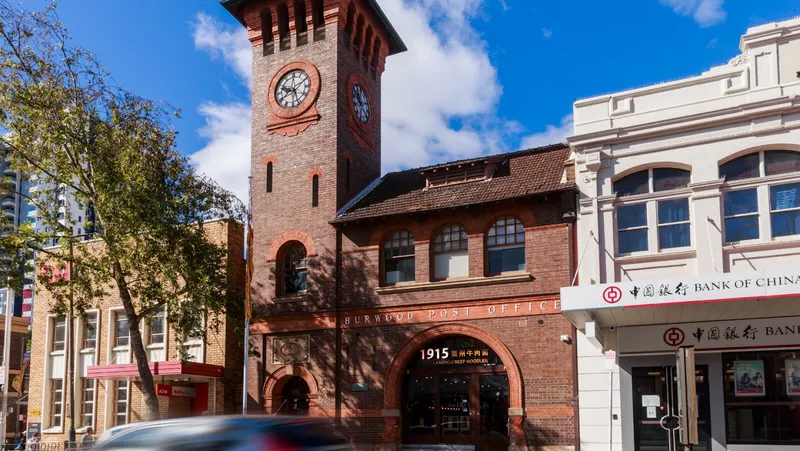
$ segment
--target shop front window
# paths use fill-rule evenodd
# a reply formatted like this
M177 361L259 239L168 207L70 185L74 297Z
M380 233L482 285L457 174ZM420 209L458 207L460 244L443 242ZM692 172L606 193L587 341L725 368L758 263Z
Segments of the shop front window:
M800 350L790 350L723 354L724 376L724 392L727 438L728 444L761 444L794 445L800 444Z

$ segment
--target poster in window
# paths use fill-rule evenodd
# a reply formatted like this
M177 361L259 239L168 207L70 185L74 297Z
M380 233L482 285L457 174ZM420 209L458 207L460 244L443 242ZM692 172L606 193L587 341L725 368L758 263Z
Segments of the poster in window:
M785 366L787 390L787 395L792 396L800 396L800 360L794 359L789 359L785 361Z
M757 397L765 395L764 373L764 364L762 360L754 360L750 361L734 361L735 392L735 396L741 396Z

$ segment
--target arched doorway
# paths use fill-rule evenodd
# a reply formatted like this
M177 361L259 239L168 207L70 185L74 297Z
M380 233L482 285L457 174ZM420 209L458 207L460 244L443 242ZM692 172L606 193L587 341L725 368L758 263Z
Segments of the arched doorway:
M282 414L291 415L305 416L309 414L310 398L310 391L307 383L301 377L295 376L289 379L284 386L281 393L282 403L284 407L280 410Z
M401 407L403 443L434 445L477 445L477 449L491 450L508 448L510 431L509 414L510 399L509 378L505 365L498 355L489 345L475 338L463 335L453 335L431 341L420 347L406 366L403 378Z

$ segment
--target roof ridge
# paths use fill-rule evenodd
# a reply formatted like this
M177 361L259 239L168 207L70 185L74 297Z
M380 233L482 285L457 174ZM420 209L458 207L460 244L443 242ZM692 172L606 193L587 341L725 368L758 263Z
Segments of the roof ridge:
M439 163L396 171L388 172L386 175L398 173L402 173L412 171L421 171L432 168L437 167L457 164L470 161L478 160L483 158L498 157L512 157L532 153L548 151L561 149L570 145L564 141L559 143L549 144L548 145L502 153L481 155L473 157Z

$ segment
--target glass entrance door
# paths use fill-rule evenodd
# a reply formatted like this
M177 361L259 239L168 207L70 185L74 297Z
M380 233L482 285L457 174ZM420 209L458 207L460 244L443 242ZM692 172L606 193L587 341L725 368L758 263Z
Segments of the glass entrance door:
M666 367L633 368L633 384L634 442L636 451L678 451L683 449L679 442L679 424L677 378L675 366ZM698 421L699 443L694 450L710 450L710 410L707 378L708 366L697 366L695 375L698 407Z

